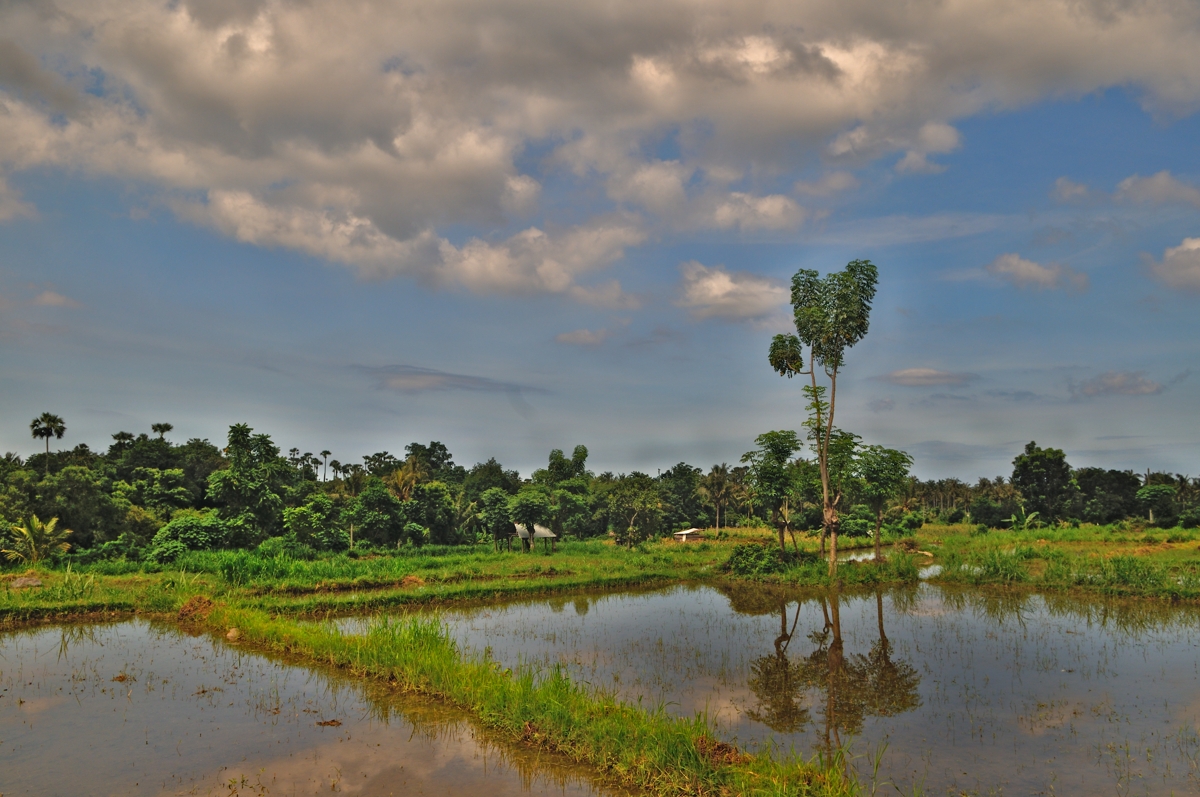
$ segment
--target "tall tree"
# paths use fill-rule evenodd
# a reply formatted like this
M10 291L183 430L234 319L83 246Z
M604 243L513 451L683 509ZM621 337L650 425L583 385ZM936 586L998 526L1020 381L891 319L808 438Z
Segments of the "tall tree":
M734 487L731 480L729 467L725 462L718 465L713 465L709 473L703 477L699 489L703 497L707 498L714 508L715 518L715 528L719 530L723 511L731 499Z
M165 440L165 434L173 430L173 425L169 423L155 423L150 426L153 432L159 435L159 440Z
M877 268L868 260L854 260L843 271L830 273L822 280L816 271L801 269L793 276L791 298L797 335L775 335L769 350L769 362L776 372L789 378L799 375L810 376L810 385L804 388L809 400L807 425L813 433L822 485L823 533L830 538L829 569L831 576L836 574L836 554L839 517L831 485L829 466L837 393L837 378L845 360L845 353L868 333L871 304L875 296L878 277ZM818 383L818 367L829 381L828 387ZM803 355L806 346L809 352L809 367L805 371Z
M1044 521L1065 517L1078 490L1072 478L1073 474L1062 449L1040 448L1032 441L1026 445L1023 453L1015 457L1012 484L1020 491L1026 502L1025 511L1030 514L1036 511Z
M52 436L59 440L64 436L66 429L65 423L61 417L45 411L38 417L32 420L30 425L31 435L34 439L40 438L46 440L46 456L45 471L48 475L49 461L49 441Z
M328 471L328 459L331 455L330 450L323 450L319 453L322 458L323 469L322 478L322 482L327 481Z
M743 455L742 461L749 463L752 482L760 506L769 511L771 524L776 528L781 552L785 551L785 521L781 520L781 510L791 491L791 471L788 466L791 458L802 446L794 430L764 432L755 439L756 449Z
M913 462L912 457L905 452L876 445L862 447L856 459L856 474L861 481L860 489L867 504L876 515L876 523L874 532L875 560L880 561L880 537L883 515L889 501L900 491L908 477L909 469Z

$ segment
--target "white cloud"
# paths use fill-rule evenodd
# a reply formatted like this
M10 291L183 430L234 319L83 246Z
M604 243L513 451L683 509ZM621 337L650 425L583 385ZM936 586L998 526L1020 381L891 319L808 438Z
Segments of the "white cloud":
M1127 178L1120 183L1114 196L1115 200L1151 204L1190 204L1200 207L1200 189L1177 180L1168 171L1164 170L1150 177L1143 177L1136 175Z
M785 195L773 195L758 197L746 193L732 192L717 203L711 214L712 224L721 229L737 228L746 231L761 229L791 229L801 224L806 216L806 211Z
M0 172L10 175L41 167L130 180L159 190L185 213L254 245L289 247L379 275L412 274L484 291L539 290L574 296L576 267L564 266L568 281L553 272L570 253L516 231L516 221L565 200L582 230L610 228L590 203L603 193L670 226L739 230L786 230L802 223L806 211L767 183L808 154L861 159L902 152L896 168L914 173L940 170L935 157L962 144L951 120L1058 96L1078 96L1109 86L1132 86L1154 113L1186 113L1200 107L1200 8L1191 0L1154 0L1121 6L1043 0L894 6L810 0L789 4L730 4L716 0L666 0L662 3L441 0L279 3L58 0L51 15L23 2L0 6ZM543 196L536 167L523 168L529 150L549 144L554 149L544 163L568 163L581 182L576 196ZM1165 192L1134 182L1121 195L1139 201L1194 201L1187 185ZM0 190L0 222L32 210L6 187ZM823 197L852 184L832 175L795 193ZM666 135L681 142L675 161L652 155ZM476 235L480 242L444 247L450 227ZM221 203L244 207L253 218L232 220ZM588 269L613 262L607 256L588 258ZM644 231L650 222L635 220L622 226ZM197 212L196 196L216 207ZM86 75L104 76L84 92Z
M1087 185L1075 182L1066 177L1059 177L1055 182L1054 187L1051 192L1051 197L1060 202L1068 202L1084 200L1090 198L1092 194L1091 190Z
M1149 266L1152 273L1169 287L1194 292L1200 292L1200 238L1186 238L1179 246L1166 249L1162 262L1150 261Z
M895 166L896 170L901 173L923 173L928 174L939 173L945 170L946 166L927 160L930 154L951 152L961 145L961 136L955 128L947 124L930 122L922 126L918 132L915 143Z
M1136 396L1141 395L1152 395L1160 393L1165 389L1164 385L1146 378L1144 371L1127 372L1121 371L1110 371L1081 383L1072 391L1087 397L1094 397L1118 395Z
M884 380L896 385L908 387L950 386L959 386L967 384L978 378L976 374L950 372L929 368L911 368L894 371L884 376Z
M557 342L571 345L590 346L594 346L599 345L607 339L609 332L605 329L594 331L587 329L579 329L573 331L558 334L555 338Z
M824 197L856 188L861 184L853 174L843 171L837 171L824 175L819 181L813 182L798 181L793 188L796 193L819 197Z
M33 206L21 200L19 192L12 188L0 176L0 223L20 217L32 218L36 216L36 211Z
M681 264L682 280L678 304L691 310L694 318L701 319L715 317L734 321L763 319L777 313L789 298L788 288L777 281L745 272L728 272L721 266L707 267L694 261Z
M31 301L33 305L40 306L70 308L77 308L81 306L79 302L66 296L51 290L45 290L40 293Z
M246 192L210 192L207 204L179 204L176 211L194 221L208 224L238 240L261 246L283 246L355 267L363 277L377 278L406 274L437 285L457 285L478 293L520 294L541 292L562 294L589 303L615 307L629 307L634 300L622 293L616 281L592 288L577 285L576 278L621 258L624 248L641 242L645 234L628 219L594 219L591 225L582 225L551 234L537 228L526 229L497 244L475 238L458 247L427 229L403 241L387 235L369 218L342 211L273 207Z
M1014 253L999 255L992 263L986 265L986 271L993 276L1003 279L1022 289L1044 290L1061 288L1079 291L1086 290L1089 283L1087 275L1073 270L1065 265L1056 263L1044 265L1025 259Z

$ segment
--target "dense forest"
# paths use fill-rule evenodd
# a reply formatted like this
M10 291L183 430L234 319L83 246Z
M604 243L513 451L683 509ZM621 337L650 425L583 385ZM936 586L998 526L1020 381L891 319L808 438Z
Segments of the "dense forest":
M69 529L70 557L88 560L122 558L169 562L186 550L267 546L295 552L366 550L407 546L488 544L512 536L514 523L545 525L564 538L609 536L626 545L688 527L763 525L797 531L821 528L820 482L815 461L803 456L802 442L794 432L767 432L737 466L717 464L706 470L681 462L657 474L591 472L586 446L550 451L546 466L524 477L493 459L464 468L441 442L410 443L401 458L383 450L346 465L324 450L316 455L293 448L284 454L269 436L240 423L231 427L224 448L197 438L178 445L167 438L171 424L154 424L151 434L115 433L105 453L80 444L68 450L50 451L50 440L66 433L62 419L47 413L31 423L33 437L46 439L46 451L24 459L10 452L0 462L0 520L12 527L35 517L58 519L59 529ZM879 523L897 530L930 522L971 523L997 528L1038 524L1135 522L1165 526L1200 526L1200 480L1178 475L1070 467L1063 451L1030 445L1015 459L1012 477L983 478L973 485L954 479L923 481L907 474L908 456L843 435L830 467L842 503L841 534L868 535ZM896 464L885 491L876 477L880 462Z

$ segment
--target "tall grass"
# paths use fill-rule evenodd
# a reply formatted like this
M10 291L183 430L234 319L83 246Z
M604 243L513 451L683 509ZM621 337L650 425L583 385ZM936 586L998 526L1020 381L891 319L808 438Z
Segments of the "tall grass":
M301 625L254 610L219 607L207 620L215 630L237 626L244 639L273 650L302 655L391 683L397 688L431 695L468 709L485 725L523 743L546 749L594 767L611 780L655 794L823 795L829 797L858 794L858 786L841 771L824 769L796 758L745 755L726 747L722 756L712 756L714 729L702 715L687 720L670 716L661 707L650 710L617 702L612 694L588 690L572 682L558 666L543 670L525 667L507 671L483 655L464 654L438 619L425 617L379 618L361 635L347 635L330 624Z

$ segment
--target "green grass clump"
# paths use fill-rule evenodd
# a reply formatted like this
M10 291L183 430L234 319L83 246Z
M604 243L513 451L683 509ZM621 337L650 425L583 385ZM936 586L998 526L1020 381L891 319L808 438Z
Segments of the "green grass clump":
M613 781L654 794L824 795L830 797L858 794L857 784L840 770L826 769L793 757L750 756L720 745L721 756L712 755L715 731L703 716L686 719L669 716L662 707L650 710L621 703L611 694L593 691L571 682L560 667L504 669L483 655L465 655L436 617L380 618L363 635L349 635L328 624L302 625L255 610L218 607L207 620L216 631L236 626L245 640L273 650L304 656L391 683L399 689L433 696L467 709L486 726L518 742L540 747L593 767Z

